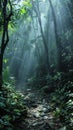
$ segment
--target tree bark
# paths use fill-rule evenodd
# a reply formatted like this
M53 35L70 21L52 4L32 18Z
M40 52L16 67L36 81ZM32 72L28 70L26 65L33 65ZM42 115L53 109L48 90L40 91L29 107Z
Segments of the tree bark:
M12 15L12 8L11 1L9 0L4 0L2 4L3 5L2 8L3 24L3 28L2 26L3 31L1 44L0 51L0 88L2 88L3 80L2 72L3 70L3 58L4 52L9 40L8 29L8 25ZM11 13L7 14L7 7L8 3L10 7L10 12Z
M0 53L0 88L2 86L3 82L2 75L3 63L3 57Z

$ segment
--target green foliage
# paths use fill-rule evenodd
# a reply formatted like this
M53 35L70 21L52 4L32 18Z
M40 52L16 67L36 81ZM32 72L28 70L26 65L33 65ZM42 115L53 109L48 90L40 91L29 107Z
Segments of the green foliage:
M51 94L50 102L51 101L52 101L52 105L54 117L57 119L59 118L61 123L63 123L61 124L67 128L67 130L71 129L69 130L72 130L73 126L73 82L71 82L72 78L72 77L68 75L72 75L72 72L69 73L57 72L52 76L50 76L44 68L46 67L44 66L40 66L38 69L38 70L36 74L33 78L30 79L31 84L36 87L38 87L38 90L40 87L40 91L44 93L41 94L45 94L46 97L48 93L48 95Z
M15 78L12 76L10 76L9 66L8 66L4 68L3 73L3 78L4 84L8 85L8 83L9 83L14 86L15 86Z
M52 79L55 81L60 81L61 79L61 73L59 72L57 72L53 77Z
M4 82L8 82L9 80L9 67L7 66L8 67L4 68L3 72L3 76Z
M14 25L19 22L16 20L21 20L19 19L26 17L24 18L28 18L31 7L32 9L32 5L30 1L31 0L25 0L27 1L23 1L16 4L15 5L13 8L13 11L14 15L12 19L12 22Z
M32 6L32 3L31 5L30 0L26 0L28 1L24 1L23 0L22 5L19 12L21 16L22 15L27 14L29 10Z
M32 85L31 86L35 87L39 87L37 88L42 90L41 91L45 92L45 95L47 93L51 93L52 92L58 87L61 82L62 73L61 72L57 72L57 73L53 75L55 76L51 76L48 72L48 70L47 70L45 65L39 65L39 68L38 66L37 71L35 75L30 79L29 79L28 83Z
M24 99L23 101L24 97L23 94L18 92L17 93L13 87L12 89L12 85L11 87L9 83L8 85L3 87L2 90L1 92L0 90L0 129L10 130L14 130L14 128L16 124L18 121L23 121L21 120L25 119L26 115L27 115L27 111L25 106L24 103Z
M10 32L11 30L11 33L15 31L15 28L18 22L19 21L16 21L21 19L21 17L25 16L23 17L27 17L32 6L31 2L29 1L31 0L28 0L21 2L16 1L16 2L13 0L11 0L12 8L13 15L10 21L8 26L9 30ZM3 8L2 4L3 6L3 2L4 1L0 0L0 33L2 31L3 21L3 13L2 15L3 11L2 13ZM10 7L8 2L7 7L7 14L9 14Z
M67 128L68 129L72 130L73 126L73 94L72 90L73 86L73 82L69 82L65 84L62 88L60 87L55 91L56 92L51 95L53 96L51 96L54 109L54 114L55 118L60 118L60 120L64 126L65 124Z
M46 66L42 64L43 65L39 65L37 68L37 70L33 77L29 80L29 85L30 83L32 87L35 87L33 86L38 87L38 89L44 87L46 84L47 86L47 70Z

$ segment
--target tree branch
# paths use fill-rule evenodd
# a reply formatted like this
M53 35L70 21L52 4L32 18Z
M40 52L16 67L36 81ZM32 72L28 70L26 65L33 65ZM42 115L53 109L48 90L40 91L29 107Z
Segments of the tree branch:
M8 25L12 15L12 5L10 0L4 0L3 5L3 33L2 40L1 49L1 53L4 53L4 51L8 43L9 39L8 29ZM9 3L10 8L10 12L11 13L7 14L7 5Z

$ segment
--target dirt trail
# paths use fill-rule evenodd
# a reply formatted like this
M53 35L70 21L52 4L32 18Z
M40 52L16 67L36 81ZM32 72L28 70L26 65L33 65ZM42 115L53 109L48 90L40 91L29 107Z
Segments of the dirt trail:
M26 120L21 123L23 124L20 124L19 128L16 129L19 130L63 130L65 129L61 129L62 125L61 126L60 121L55 119L53 115L53 109L51 104L49 100L50 99L47 99L43 96L41 94L38 90L28 89L27 89L23 92L24 96L24 102L27 107L28 111L28 114Z
M30 89L26 89L28 90L24 91L25 99L24 97L25 105L27 105L28 109L28 114L26 120L27 124L26 122L26 128L23 128L23 130L59 130L61 123L60 125L59 120L55 120L53 115L53 111L50 103L48 102L50 101L46 101L46 99L40 95L42 94L38 93L40 92L36 90L37 91ZM22 127L24 126L23 124Z

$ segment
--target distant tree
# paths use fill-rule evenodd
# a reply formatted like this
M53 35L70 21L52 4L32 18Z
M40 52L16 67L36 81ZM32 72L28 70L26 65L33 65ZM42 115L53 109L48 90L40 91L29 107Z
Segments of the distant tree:
M0 3L0 11L1 19L0 19L2 31L2 38L0 46L0 89L2 87L3 81L2 70L3 72L3 58L5 49L9 41L9 37L8 30L9 21L11 20L12 12L12 5L10 0L1 0Z
M48 47L44 33L42 26L41 15L39 7L39 2L40 1L36 0L35 4L33 0L32 1L32 6L34 7L32 7L35 13L37 18L38 18L38 22L40 27L40 31L42 38L45 52L44 54L45 56L44 55L45 59L46 64L45 62L47 68L50 74L50 72L49 68L50 68L49 60L49 56ZM35 5L36 3L36 7Z
M60 38L58 34L57 26L56 17L55 11L53 7L52 1L51 0L47 0L49 1L52 12L53 20L54 24L54 28L55 32L56 43L58 54L58 69L59 71L63 71L62 60L62 46Z

